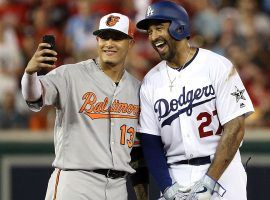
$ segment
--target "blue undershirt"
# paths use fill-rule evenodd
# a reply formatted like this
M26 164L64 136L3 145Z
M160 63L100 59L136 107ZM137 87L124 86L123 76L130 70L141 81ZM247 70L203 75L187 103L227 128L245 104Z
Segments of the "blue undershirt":
M149 170L152 175L157 182L162 192L168 187L172 186L172 180L169 173L167 162L164 151L164 146L162 142L161 137L144 133L141 133L141 143L143 150L145 160Z

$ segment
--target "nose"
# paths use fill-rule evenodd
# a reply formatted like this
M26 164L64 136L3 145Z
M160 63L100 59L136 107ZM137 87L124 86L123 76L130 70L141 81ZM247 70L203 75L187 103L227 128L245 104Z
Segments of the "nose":
M112 48L113 46L113 41L110 37L107 41L106 39L106 45L108 48Z

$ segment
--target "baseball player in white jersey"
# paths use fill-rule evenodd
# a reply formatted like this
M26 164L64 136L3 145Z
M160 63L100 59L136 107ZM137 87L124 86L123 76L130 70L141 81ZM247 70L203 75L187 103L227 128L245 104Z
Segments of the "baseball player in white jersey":
M40 69L54 67L54 65L44 64L44 61L56 61L56 51L45 49L51 46L46 43L39 44L37 50L27 66L22 81L22 93L30 108L34 111L39 111L43 106L52 105L56 108L56 116L54 133L55 151L56 156L53 165L55 169L50 178L47 189L46 200L119 200L127 200L126 175L136 172L130 165L130 153L134 143L139 111L139 90L140 82L125 70L124 63L128 52L134 44L133 36L135 28L127 16L117 13L111 13L101 18L98 30L93 33L97 38L97 44L98 58L84 61L74 64L64 65L54 69L43 77L38 77L37 73ZM52 57L44 56L45 52L54 56Z
M172 2L162 1L149 6L145 18L137 23L138 28L147 31L149 40L154 48L163 60L145 76L140 91L141 110L138 130L141 134L143 151L150 172L156 180L163 194L161 199L214 200L220 199L225 200L246 200L246 189L247 177L241 161L239 150L244 134L244 119L254 111L251 101L243 84L233 64L226 58L208 50L200 48L190 47L188 40L190 36L188 15L184 8Z

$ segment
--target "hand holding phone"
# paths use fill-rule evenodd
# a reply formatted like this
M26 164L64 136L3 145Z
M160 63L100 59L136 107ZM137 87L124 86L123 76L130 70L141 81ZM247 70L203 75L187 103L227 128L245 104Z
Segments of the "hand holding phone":
M50 48L46 48L48 49L55 50L55 37L52 35L44 35L43 38L43 42L46 43L50 44L51 46ZM45 61L44 63L52 65L55 63L52 61ZM52 57L55 55L49 54L44 54L45 57Z

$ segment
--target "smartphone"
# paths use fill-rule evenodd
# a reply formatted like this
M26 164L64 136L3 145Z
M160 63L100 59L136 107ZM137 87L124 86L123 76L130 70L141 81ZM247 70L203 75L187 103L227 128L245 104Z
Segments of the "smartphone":
M54 35L44 35L42 40L43 40L44 43L47 43L51 45L51 47L46 49L50 49L54 50L55 48L55 39ZM55 63L52 61L45 61L44 63L52 65ZM53 57L53 55L51 54L46 54L43 56L49 57Z

